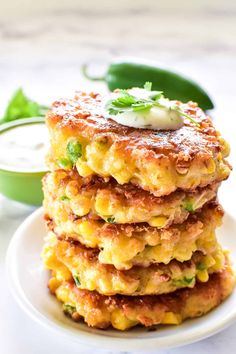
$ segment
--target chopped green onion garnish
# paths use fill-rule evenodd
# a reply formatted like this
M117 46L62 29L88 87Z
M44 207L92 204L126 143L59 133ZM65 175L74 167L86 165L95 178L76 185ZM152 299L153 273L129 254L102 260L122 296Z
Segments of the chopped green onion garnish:
M66 149L68 159L70 160L72 164L75 164L77 161L82 155L82 146L78 141L74 140L72 140L67 144L67 148Z
M205 265L203 262L201 262L197 264L197 270L198 270L202 271L207 269L206 263Z
M186 201L183 206L185 210L186 210L191 213L195 211L193 207L193 203L189 201Z
M172 281L174 282L172 283L176 286L186 286L192 284L192 283L195 279L195 275L194 277L185 277L182 279Z
M60 197L60 200L65 201L65 200L69 200L70 199L66 196L64 195Z
M69 304L63 304L63 311L67 314L72 315L75 311L76 313L76 307Z
M115 217L111 216L112 217L107 218L107 222L110 223L115 223Z
M79 278L77 274L73 274L73 278L77 287L80 287L81 283Z
M60 165L58 166L66 170L71 168L72 166L71 162L67 159L65 158L61 158L57 160L57 164Z
M183 278L183 282L187 284L188 285L190 285L193 281L195 278L196 277L189 277L191 278L185 277Z

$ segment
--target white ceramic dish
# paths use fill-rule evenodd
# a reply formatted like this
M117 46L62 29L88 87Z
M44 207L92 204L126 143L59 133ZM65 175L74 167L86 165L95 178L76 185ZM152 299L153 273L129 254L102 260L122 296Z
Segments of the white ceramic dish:
M164 326L155 331L149 331L141 328L135 329L125 332L110 330L103 331L89 328L83 323L75 323L65 316L62 311L61 306L54 296L50 295L47 289L48 273L43 268L40 256L43 243L43 239L46 232L42 216L43 212L42 209L38 209L23 222L16 232L10 244L7 256L7 268L9 279L9 283L16 300L26 313L33 319L47 328L48 330L56 332L60 336L64 336L66 340L89 345L93 345L104 350L131 351L156 350L162 348L168 348L188 344L203 339L216 333L231 324L236 318L236 291L222 304L218 308L201 318L184 322L181 326ZM231 250L232 258L236 260L236 244L235 240L236 220L228 214L225 215L224 224L218 232L218 236L222 244Z

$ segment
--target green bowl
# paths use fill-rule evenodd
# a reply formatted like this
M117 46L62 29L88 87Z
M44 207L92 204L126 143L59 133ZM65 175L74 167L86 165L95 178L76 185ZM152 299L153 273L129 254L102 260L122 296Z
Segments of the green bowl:
M5 169L2 165L0 168L0 193L9 198L13 200L27 204L34 205L41 205L43 200L42 183L42 177L46 174L46 170L24 172ZM19 119L15 121L8 123L0 125L0 134L4 133L5 131L10 129L21 125L25 125L37 123L44 123L45 119L41 117L36 117L30 118Z

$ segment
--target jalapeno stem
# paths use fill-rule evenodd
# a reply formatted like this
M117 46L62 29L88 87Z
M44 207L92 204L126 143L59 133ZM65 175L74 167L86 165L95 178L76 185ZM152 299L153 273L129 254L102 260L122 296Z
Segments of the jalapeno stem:
M83 64L81 68L82 74L83 72L84 77L92 81L105 81L105 76L98 77L94 77L89 75L88 70L89 65L87 64Z

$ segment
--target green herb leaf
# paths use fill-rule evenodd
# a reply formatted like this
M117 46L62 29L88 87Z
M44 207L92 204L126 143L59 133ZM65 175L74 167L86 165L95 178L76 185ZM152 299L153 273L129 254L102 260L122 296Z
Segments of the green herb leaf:
M59 166L60 167L66 170L70 169L72 166L71 162L67 159L65 158L60 158L62 159L59 159L58 158L57 163Z
M180 106L176 105L174 101L171 101L167 99L163 100L164 96L162 91L151 91L152 83L147 81L144 86L144 89L150 92L144 97L137 97L131 94L126 90L120 90L119 93L120 94L116 99L108 101L105 108L109 114L114 116L120 114L132 111L135 112L140 112L148 110L155 106L173 111L187 118L197 126L200 126L194 119L183 111Z
M112 217L108 217L107 220L108 223L115 223L115 217L111 216Z
M66 303L67 304L63 304L63 311L67 314L72 315L75 311L76 313L76 307Z
M151 91L152 89L152 82L146 82L144 85L144 89L148 91Z
M163 91L151 91L149 95L149 98L155 101L157 101L161 98L163 97Z
M123 93L123 95L112 101L112 104L117 107L121 108L129 106L136 103L136 101L135 97L127 93Z
M77 274L73 274L73 278L77 287L80 287L81 283L79 278Z
M82 145L76 140L71 140L67 145L67 146L66 150L68 159L70 160L72 164L75 164L77 161L82 155Z
M149 102L138 102L140 103L133 104L132 107L134 112L137 111L141 111L148 110L153 107L153 104Z
M177 111L175 112L178 112L183 116L187 118L193 123L197 126L199 127L200 125L199 123L195 121L192 117L182 111L179 106L176 106L175 110Z
M39 104L26 96L21 88L19 88L13 95L9 102L5 112L4 115L0 121L0 123L10 122L11 121L22 118L41 116L44 116L47 111L49 107Z

